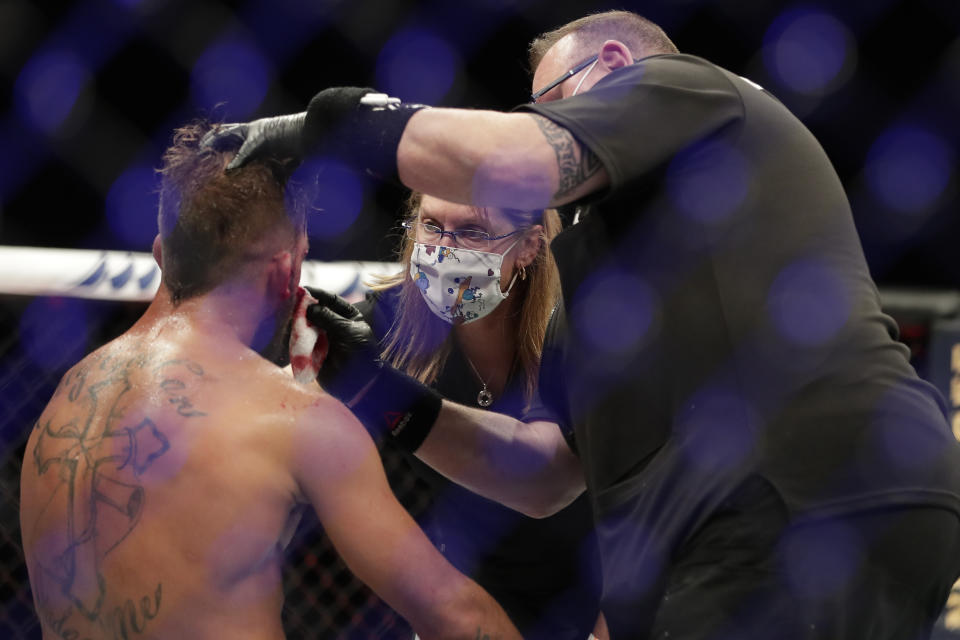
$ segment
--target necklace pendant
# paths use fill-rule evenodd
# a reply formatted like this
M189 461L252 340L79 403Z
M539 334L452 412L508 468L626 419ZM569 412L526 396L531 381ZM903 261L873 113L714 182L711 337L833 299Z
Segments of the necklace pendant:
M482 407L488 407L492 404L493 400L493 396L491 392L485 387L478 393L477 400L478 405Z

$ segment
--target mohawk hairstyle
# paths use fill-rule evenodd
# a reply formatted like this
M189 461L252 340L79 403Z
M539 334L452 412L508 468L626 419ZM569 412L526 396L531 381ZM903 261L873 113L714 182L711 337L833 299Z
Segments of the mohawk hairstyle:
M199 120L176 130L171 145L164 154L160 170L161 182L159 217L163 262L162 277L175 305L187 299L207 293L235 275L248 264L293 242L305 227L305 205L294 184L286 187L295 164L292 160L255 161L237 170L224 171L235 152L199 146L203 135L215 127Z

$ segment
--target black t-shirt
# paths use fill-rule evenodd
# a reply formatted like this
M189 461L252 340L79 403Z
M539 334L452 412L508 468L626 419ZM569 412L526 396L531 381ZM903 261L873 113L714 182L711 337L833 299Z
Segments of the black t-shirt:
M567 324L544 362L542 388L551 390L555 413L571 424L598 515L604 566L630 561L626 546L636 551L636 531L654 532L668 554L748 475L760 474L774 485L794 517L814 517L836 511L894 504L930 504L960 512L960 457L938 392L916 376L892 320L881 311L841 183L822 148L798 119L762 88L695 56L656 55L609 74L587 92L568 99L523 107L563 126L597 156L610 175L610 187L582 203L581 221L558 236L551 245L560 269ZM624 510L628 511L632 538L622 532Z
M415 457L399 450L387 439L381 445L382 456L404 456L409 471L428 494L429 504L423 512L413 514L435 545L454 566L472 578L497 600L526 638L566 638L582 640L592 631L599 609L599 569L590 506L584 495L554 516L543 519L533 519L469 491L451 482ZM458 403L476 407L480 385L461 352L455 347L433 387L443 396ZM357 305L381 339L394 319L398 289L391 290L369 295L365 301ZM495 398L489 410L524 419L525 407L520 376L512 374L502 394Z

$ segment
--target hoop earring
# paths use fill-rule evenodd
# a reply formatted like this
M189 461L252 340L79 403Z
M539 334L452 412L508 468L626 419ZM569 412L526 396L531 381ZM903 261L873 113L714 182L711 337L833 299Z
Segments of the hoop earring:
M526 271L525 266L521 265L519 268L520 272L520 279L525 281L526 277Z

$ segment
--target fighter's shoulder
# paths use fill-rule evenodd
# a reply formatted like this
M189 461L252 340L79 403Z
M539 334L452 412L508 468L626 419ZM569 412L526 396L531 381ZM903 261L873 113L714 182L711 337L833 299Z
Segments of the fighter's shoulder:
M341 402L326 392L316 383L304 384L296 381L288 370L276 369L264 380L270 387L273 407L286 414L293 424L311 424L314 428L319 424L332 424L337 426L345 422L356 422L356 418Z

